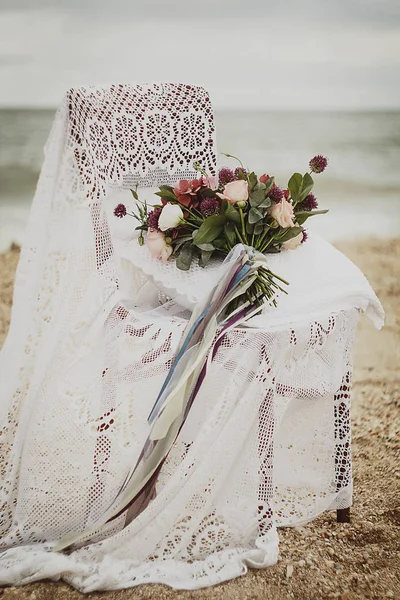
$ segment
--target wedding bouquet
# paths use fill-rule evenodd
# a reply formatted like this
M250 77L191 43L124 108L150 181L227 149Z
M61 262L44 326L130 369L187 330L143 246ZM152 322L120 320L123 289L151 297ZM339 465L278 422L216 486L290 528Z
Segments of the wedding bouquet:
M240 163L235 170L221 168L217 177L209 176L197 162L194 166L200 177L191 181L181 180L176 186L162 185L156 193L161 202L150 209L146 203L140 201L137 190L131 190L137 204L137 212L128 213L125 205L119 204L114 211L114 215L121 218L128 214L138 220L139 244L146 244L153 258L165 262L174 259L177 269L189 270L192 262L195 258L201 267L205 267L213 256L226 257L238 243L246 249L248 259L257 267L251 271L251 280L241 296L233 299L229 304L227 313L232 312L245 300L249 306L261 306L266 300L276 304L274 297L278 289L284 291L280 285L288 283L269 270L265 257L261 260L261 255L279 252L283 249L294 249L308 238L303 226L309 217L327 212L327 210L317 210L318 202L312 191L314 184L312 174L322 173L326 169L327 159L319 154L309 161L310 171L302 175L296 172L291 176L285 190L277 185L274 177L264 174L259 177L245 168L240 160L226 153Z

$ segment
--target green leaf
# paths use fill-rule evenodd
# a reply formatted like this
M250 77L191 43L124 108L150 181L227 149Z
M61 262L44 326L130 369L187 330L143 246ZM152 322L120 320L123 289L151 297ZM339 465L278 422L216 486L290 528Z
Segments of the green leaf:
M300 225L302 225L308 218L312 216L321 214L325 214L330 211L326 210L318 210L314 211L303 211L295 212L296 222Z
M265 251L266 254L275 253L279 253L280 251L280 247L278 246L268 246L268 247Z
M233 221L234 223L239 224L240 222L240 215L238 211L236 210L232 204L227 203L227 207L224 213L224 215L229 221Z
M187 271L190 267L193 255L193 244L189 241L182 246L176 259L176 267L181 270Z
M215 198L215 191L214 191L209 188L201 188L200 191L200 195L204 198Z
M236 243L236 238L235 227L233 222L230 221L225 224L224 229L224 233L226 238L231 246L234 246Z
M248 179L249 187L249 191L252 191L255 187L257 184L258 180L257 175L253 172L249 174Z
M215 248L216 249L220 249L224 247L225 245L225 240L220 238L215 238L217 239L213 240L213 244Z
M280 244L291 239L295 237L301 232L302 232L304 228L295 226L295 227L286 228L282 229L282 231L277 238L277 242L278 240Z
M207 265L210 260L213 253L213 251L202 251L199 260L199 266L203 268Z
M290 178L288 183L288 187L291 193L291 196L294 202L298 202L299 195L301 191L303 180L303 176L299 173L294 173L291 178Z
M206 218L203 222L199 229L197 234L194 240L194 244L197 245L211 242L218 237L222 230L227 219L225 215L213 215Z
M160 185L159 187L160 191L166 191L164 190L171 192L173 191L173 186L167 185Z
M298 198L298 202L299 202L303 201L313 188L314 184L314 182L310 174L309 173L305 173L302 184L301 190Z
M251 208L248 215L248 222L251 224L255 223L263 219L263 213L256 208Z
M155 192L155 194L163 199L168 200L172 200L175 202L177 202L178 201L174 193L170 191L166 190L165 191Z
M133 196L135 200L139 200L138 195L136 191L131 189L130 192L131 190L132 196Z

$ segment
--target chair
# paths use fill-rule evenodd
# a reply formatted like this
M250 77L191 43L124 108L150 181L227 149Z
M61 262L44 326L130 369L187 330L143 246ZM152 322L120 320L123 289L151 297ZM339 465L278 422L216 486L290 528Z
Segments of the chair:
M0 531L0 582L24 583L45 577L63 577L83 592L157 581L176 587L194 588L214 584L244 573L248 566L263 567L276 562L278 549L276 526L304 523L329 508L338 510L338 520L346 519L351 501L350 390L351 350L359 310L349 305L334 313L311 315L307 322L272 328L237 329L225 335L194 405L158 477L151 503L126 525L126 513L100 529L94 543L73 550L68 556L50 552L55 541L71 531L80 531L101 517L138 454L148 433L147 416L172 361L187 319L184 311L151 317L164 298L157 294L140 295L147 277L132 269L132 303L122 301L120 259L104 206L107 185L147 188L194 177L193 161L198 159L209 173L216 173L215 129L209 95L201 88L177 84L77 88L69 91L54 123L17 273L11 329L0 360L2 441L1 464L3 479Z

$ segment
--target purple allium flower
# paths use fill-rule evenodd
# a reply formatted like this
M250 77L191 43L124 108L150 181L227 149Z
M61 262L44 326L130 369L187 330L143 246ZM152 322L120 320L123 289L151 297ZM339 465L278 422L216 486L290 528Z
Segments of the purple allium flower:
M114 214L116 217L123 218L125 215L126 217L127 212L126 208L124 204L120 203L121 204L118 204L114 210Z
M307 211L311 211L317 208L318 207L318 203L317 199L314 194L310 193L300 204L301 209Z
M275 203L279 203L282 199L284 196L284 192L280 187L273 184L268 194L268 197Z
M302 230L304 231L302 232L303 236L301 242L302 243L306 242L308 238L308 234L306 230Z
M328 159L321 155L316 155L310 160L309 165L312 172L318 174L323 172L326 168L328 164Z
M201 202L200 207L200 212L206 217L216 214L218 214L220 209L220 202L215 198L207 198Z
M161 208L156 208L148 214L148 228L151 230L157 231L159 229L158 226L159 218L161 214L162 210Z
M221 185L225 185L233 181L235 177L233 171L230 169L225 167L219 170L219 182Z
M242 176L243 174L244 178L247 178L247 170L242 167L237 167L234 172L234 175L235 179L239 179L239 174L242 173Z

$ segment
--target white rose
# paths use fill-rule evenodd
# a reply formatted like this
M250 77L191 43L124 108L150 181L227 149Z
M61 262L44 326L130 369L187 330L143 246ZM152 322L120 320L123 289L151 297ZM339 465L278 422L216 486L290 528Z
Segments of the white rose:
M297 248L301 243L303 239L303 232L300 232L298 235L287 241L282 244L283 249L293 250Z
M167 262L173 251L172 246L167 244L165 240L165 235L158 231L149 231L146 236L146 244L150 252L154 258L163 262Z
M179 225L183 218L183 213L179 205L175 204L167 203L163 208L158 221L158 226L161 231L165 231L169 229L173 228Z
M234 204L238 202L247 201L249 195L248 186L248 182L244 180L238 180L229 183L225 185L223 194L219 193L216 194L222 199L226 199L230 204Z

